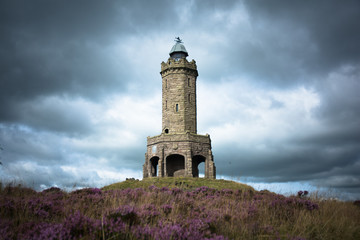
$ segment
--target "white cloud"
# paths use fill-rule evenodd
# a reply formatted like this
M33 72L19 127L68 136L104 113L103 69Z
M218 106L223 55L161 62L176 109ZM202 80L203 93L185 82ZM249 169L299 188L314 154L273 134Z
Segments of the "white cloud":
M250 84L239 79L235 80L232 79L208 85L200 84L199 89L199 98L198 108L199 130L209 132L216 143L221 144L235 143L248 146L261 145L269 140L274 141L283 141L297 134L318 128L320 124L314 116L313 112L320 104L320 97L314 90L303 87L304 86L291 89L275 90L267 90Z

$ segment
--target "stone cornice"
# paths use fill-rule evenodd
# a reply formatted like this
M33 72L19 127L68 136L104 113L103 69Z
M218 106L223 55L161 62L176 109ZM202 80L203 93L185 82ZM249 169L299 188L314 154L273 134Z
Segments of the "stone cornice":
M159 143L166 142L194 142L198 143L211 144L211 142L210 135L202 135L196 134L187 133L183 134L163 134L147 138L147 146L148 146Z

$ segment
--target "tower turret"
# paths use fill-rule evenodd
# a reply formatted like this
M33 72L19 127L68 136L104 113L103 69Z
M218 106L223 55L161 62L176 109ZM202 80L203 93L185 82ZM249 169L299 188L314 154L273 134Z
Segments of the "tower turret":
M169 54L171 58L175 59L177 61L182 58L186 58L188 55L188 54L185 47L182 43L183 43L181 39L178 36L175 40L176 43L172 48Z

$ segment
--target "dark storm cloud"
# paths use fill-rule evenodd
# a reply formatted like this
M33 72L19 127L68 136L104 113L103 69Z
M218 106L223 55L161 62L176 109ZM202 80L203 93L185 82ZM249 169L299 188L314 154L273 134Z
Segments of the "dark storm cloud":
M301 1L243 1L248 14L238 13L240 19L240 14L247 15L250 24L246 29L241 25L233 27L232 31L226 32L226 42L217 45L218 49L212 48L219 53L221 62L228 63L222 66L222 71L235 75L242 74L256 79L265 83L270 87L286 87L305 82L312 82L314 77L323 77L330 71L348 64L357 64L360 59L360 50L358 46L360 39L360 33L358 23L360 19L359 11L360 7L359 1L315 1L308 3ZM217 78L222 77L218 74Z
M156 4L138 1L75 1L68 3L61 1L2 1L0 8L0 31L1 39L0 52L1 56L0 61L0 121L11 121L18 120L17 109L13 109L18 102L23 102L41 96L57 95L80 96L93 99L100 98L107 94L124 92L131 79L129 75L130 65L127 56L115 55L120 58L114 61L114 56L108 55L115 45L121 45L121 39L125 36L147 32L149 27L156 23L159 27L168 24L168 21L161 21L170 15L174 16L171 11L163 11ZM165 1L160 3L165 8L169 2Z
M74 1L67 3L60 1L1 1L0 11L0 122L11 124L16 123L30 127L38 131L53 131L59 133L65 133L71 136L89 134L93 132L89 121L90 115L78 110L78 106L72 106L71 98L77 99L82 98L97 102L112 94L126 94L130 83L134 82L134 70L128 55L114 51L118 49L126 50L124 39L131 35L146 34L155 26L161 28L171 25L171 21L165 20L171 18L176 20L177 16L169 1L150 2L134 1ZM65 103L54 100L53 95L61 99L70 99Z
M60 138L55 135L45 133L34 132L27 127L13 124L9 126L0 125L0 133L1 145L3 149L1 153L2 161L5 167L9 164L14 164L18 162L24 161L34 161L40 165L55 165L63 161L67 160L63 158L62 153L61 145L62 146Z
M310 3L306 3L303 1L285 1L278 0L274 1L245 1L255 24L263 24L269 27L276 25L275 27L284 27L282 35L296 37L296 31L300 30L309 35L311 42L308 46L303 45L305 52L307 47L317 50L310 56L305 56L303 63L306 69L315 70L320 70L326 72L334 68L347 64L351 64L360 60L360 50L357 43L360 41L360 36L358 23L360 19L359 11L360 5L359 1L314 1ZM300 39L292 38L293 43ZM279 35L279 40L283 37Z

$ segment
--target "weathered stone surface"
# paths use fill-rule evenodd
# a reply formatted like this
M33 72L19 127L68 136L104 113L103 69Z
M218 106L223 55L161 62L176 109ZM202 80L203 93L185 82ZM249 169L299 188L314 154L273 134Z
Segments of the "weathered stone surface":
M198 135L197 131L196 80L198 75L197 68L195 61L188 62L185 57L178 60L169 57L169 61L161 63L162 89L162 133L157 136L147 138L147 151L145 155L145 163L143 166L143 177L162 177L173 176L198 177L198 166L201 162L205 162L205 178L216 178L216 171L211 148L211 141L209 135Z
M178 170L174 172L174 177L185 177L185 169L180 169L182 170Z

